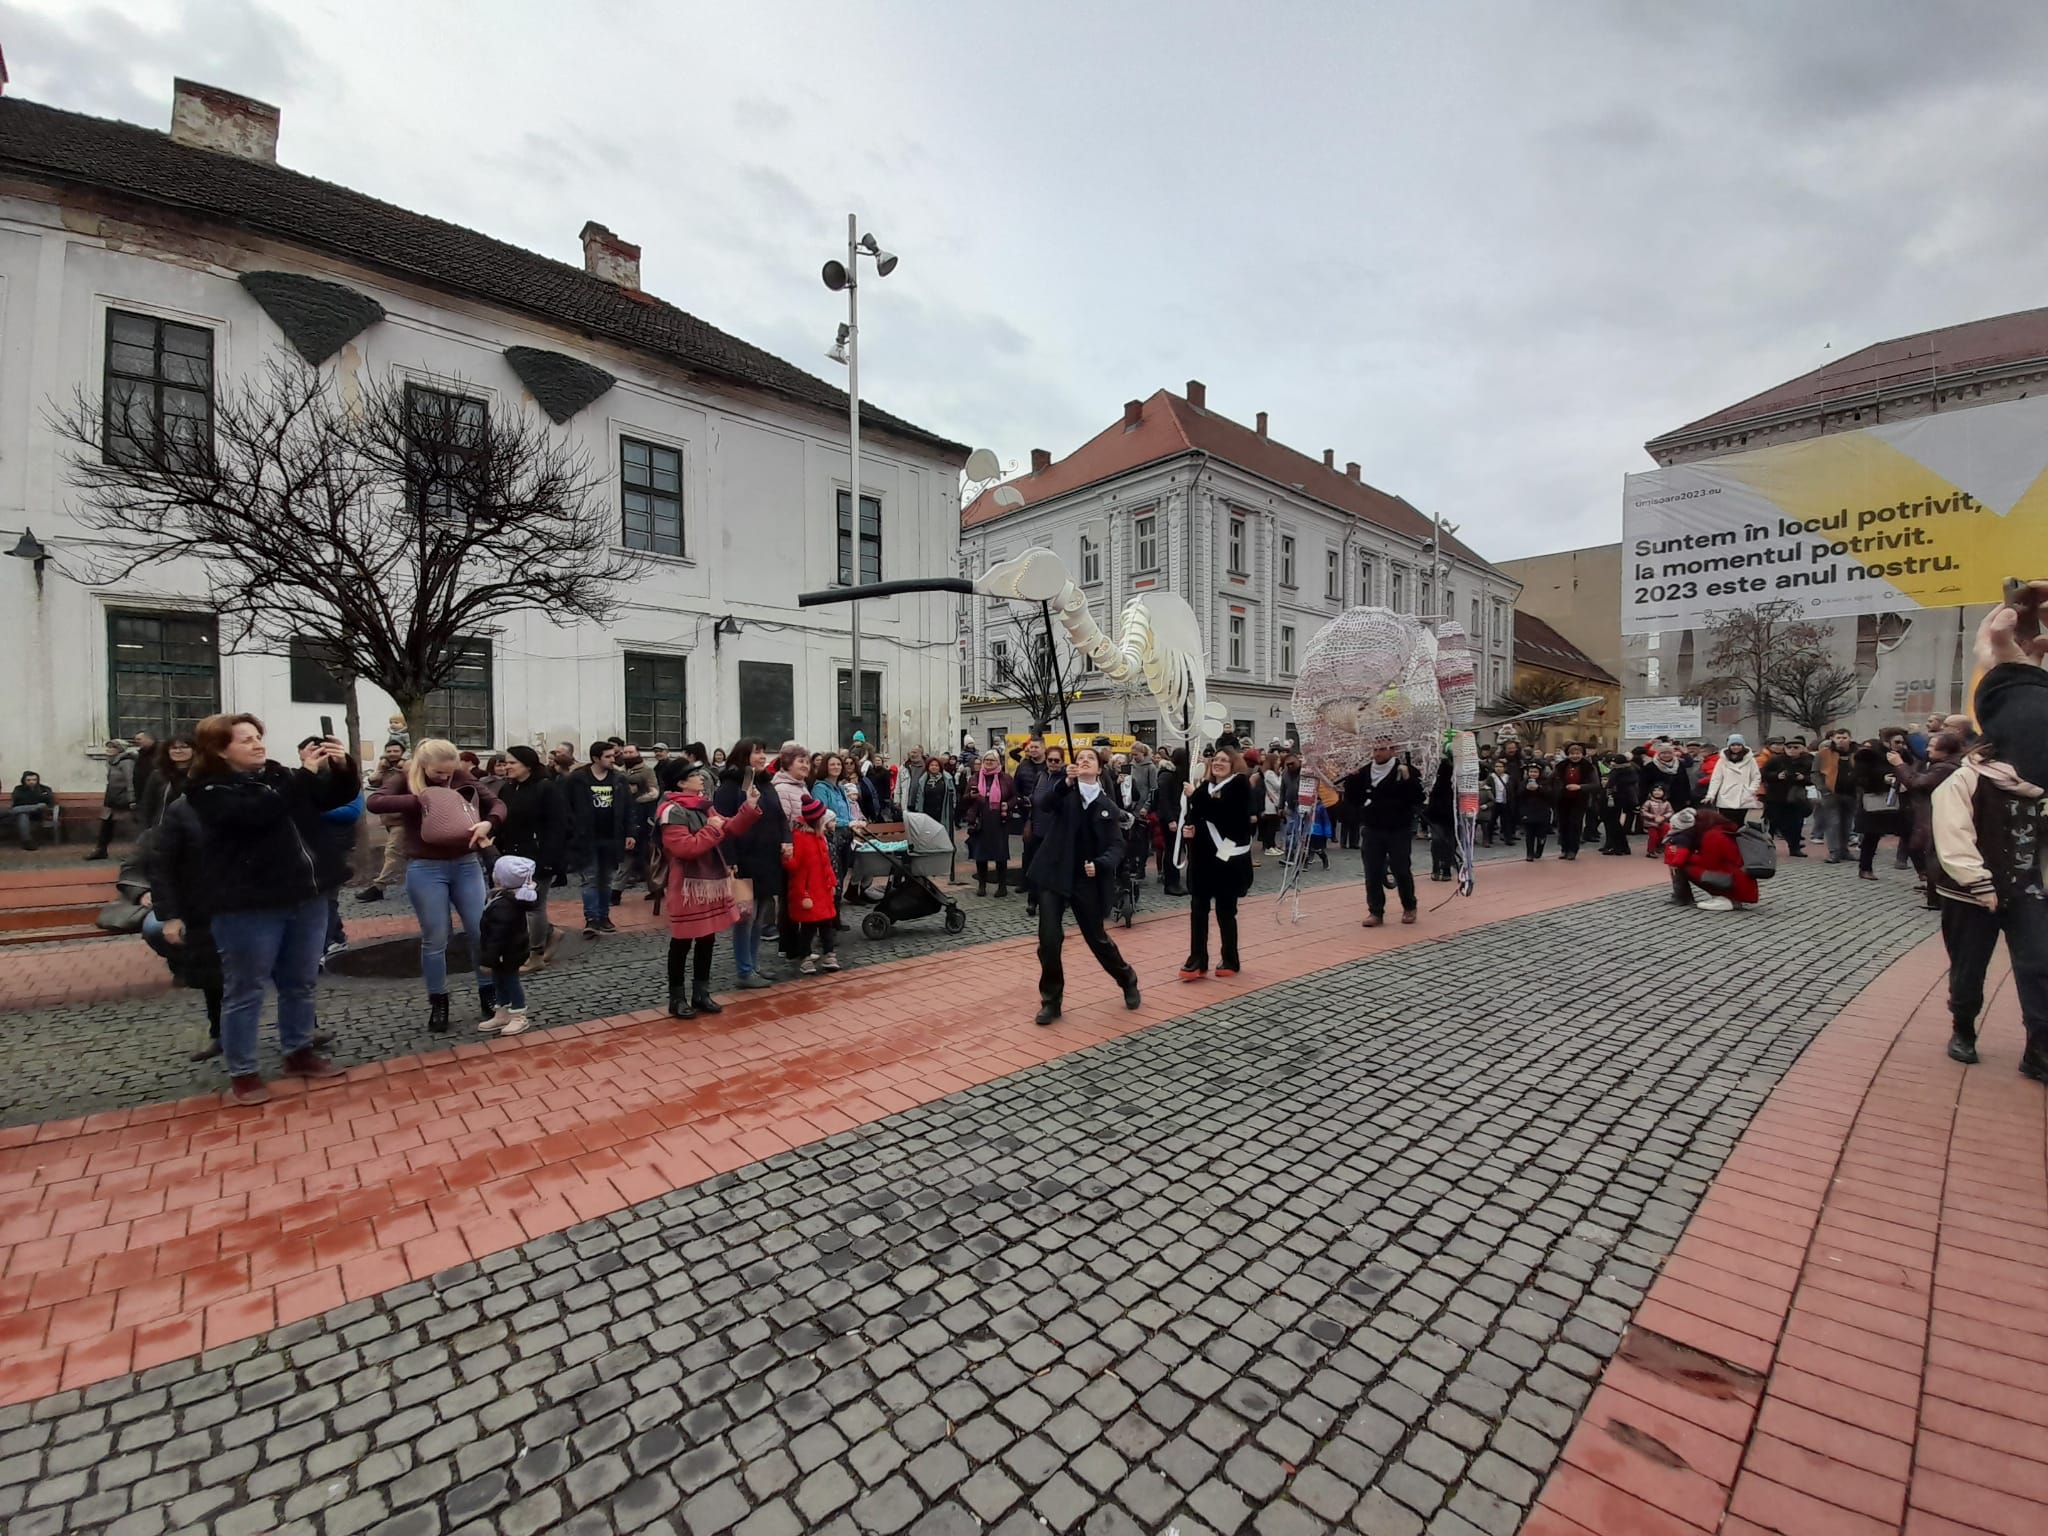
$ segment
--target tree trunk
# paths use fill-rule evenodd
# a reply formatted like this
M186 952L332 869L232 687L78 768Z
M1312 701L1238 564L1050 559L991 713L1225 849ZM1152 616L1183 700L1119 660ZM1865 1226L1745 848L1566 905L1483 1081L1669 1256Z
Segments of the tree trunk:
M404 718L411 746L415 747L429 735L425 710L426 696L394 693L393 698Z

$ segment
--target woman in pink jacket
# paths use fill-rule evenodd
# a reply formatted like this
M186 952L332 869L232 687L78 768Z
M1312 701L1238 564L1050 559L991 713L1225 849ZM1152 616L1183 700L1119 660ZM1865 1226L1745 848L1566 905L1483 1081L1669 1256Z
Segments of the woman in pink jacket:
M697 761L682 764L672 791L663 797L655 813L661 848L667 863L665 906L671 931L667 962L670 1014L686 1019L723 1010L710 996L709 979L716 935L740 922L741 913L731 894L729 870L718 849L726 834L743 835L760 819L760 787L750 784L745 791L745 804L729 820L716 815L705 793L708 767Z

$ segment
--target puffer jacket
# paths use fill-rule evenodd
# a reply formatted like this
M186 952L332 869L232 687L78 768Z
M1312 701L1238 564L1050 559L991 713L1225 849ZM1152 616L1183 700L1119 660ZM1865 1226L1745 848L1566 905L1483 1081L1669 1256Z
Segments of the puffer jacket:
M784 922L817 923L834 920L837 916L836 895L837 882L832 864L830 847L824 834L800 825L792 832L790 843L791 852L784 860L786 887Z

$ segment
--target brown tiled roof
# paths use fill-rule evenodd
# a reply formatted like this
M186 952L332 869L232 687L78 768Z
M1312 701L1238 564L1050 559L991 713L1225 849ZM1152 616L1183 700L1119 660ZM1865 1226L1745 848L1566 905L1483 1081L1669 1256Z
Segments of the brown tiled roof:
M114 193L327 252L394 275L522 311L630 348L684 370L751 387L845 415L845 392L651 295L621 289L582 270L447 222L420 215L283 167L175 143L163 132L60 110L12 97L0 97L0 173ZM864 403L862 421L964 457L965 447Z
M1299 487L1312 499L1395 533L1426 542L1432 535L1432 520L1401 498L1389 494L1207 408L1198 408L1185 398L1162 388L1143 402L1138 422L1129 428L1122 417L1072 453L1040 472L1028 472L1005 482L1025 497L1026 507L997 508L990 487L962 509L962 529L971 529L1141 466L1197 451L1280 484ZM1445 549L1470 563L1493 568L1454 536L1444 535Z
M1971 370L2048 358L2048 307L1945 327L1873 344L1651 440L1646 446L1652 452L1667 439L1733 425L1783 411L1828 404L1915 386Z
M1517 609L1513 616L1515 661L1599 683L1618 686L1619 681L1547 622L1533 614Z

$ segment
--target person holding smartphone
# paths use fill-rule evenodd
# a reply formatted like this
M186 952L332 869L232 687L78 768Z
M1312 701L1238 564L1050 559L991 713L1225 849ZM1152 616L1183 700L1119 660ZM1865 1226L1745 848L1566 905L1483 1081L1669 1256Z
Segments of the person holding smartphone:
M771 925L784 880L783 857L791 835L780 795L770 788L774 764L765 742L744 738L733 745L712 798L713 811L728 821L737 822L750 790L759 788L757 820L736 836L726 836L720 850L734 876L751 884L751 907L742 904L738 922L731 928L739 989L761 989L773 984L760 970L760 951L764 930Z
M327 902L321 893L316 856L322 814L352 802L358 793L357 768L340 743L330 738L303 747L295 770L268 759L262 721L250 714L215 714L201 721L193 733L197 754L184 800L201 831L191 860L165 864L153 895L166 944L185 943L184 910L205 911L222 973L221 1039L230 1081L226 1102L232 1106L258 1106L271 1098L256 1057L265 985L274 985L278 998L278 1026L285 1073L311 1078L332 1077L341 1071L312 1044L317 1026L314 995L327 926Z

